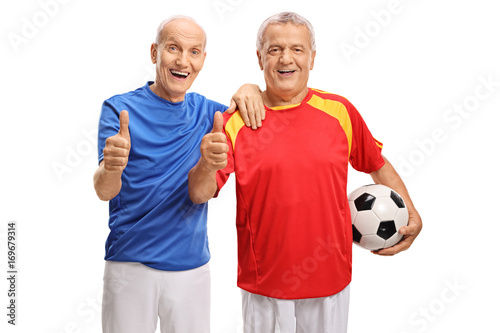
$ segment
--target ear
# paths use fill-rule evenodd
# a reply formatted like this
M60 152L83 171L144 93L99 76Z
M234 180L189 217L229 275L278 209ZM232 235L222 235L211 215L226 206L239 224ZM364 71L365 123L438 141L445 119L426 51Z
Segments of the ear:
M257 55L260 68L262 70L264 69L262 60L260 51L257 50L256 53Z
M311 57L310 70L313 70L315 57L316 55L316 50L312 52Z
M156 64L157 60L158 52L157 47L158 49L158 45L156 43L152 43L150 52L152 64Z

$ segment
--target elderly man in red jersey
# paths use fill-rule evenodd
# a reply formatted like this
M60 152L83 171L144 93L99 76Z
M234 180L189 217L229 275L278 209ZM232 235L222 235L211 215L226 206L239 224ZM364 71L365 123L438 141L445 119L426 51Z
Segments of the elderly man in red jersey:
M402 195L409 209L409 225L400 229L405 238L393 247L375 252L381 255L392 255L409 248L421 229L422 222L401 179L392 166L381 154L382 144L374 139L356 108L344 97L307 87L309 72L313 69L316 52L313 27L306 19L294 13L280 13L269 18L263 23L258 33L257 52L260 68L264 73L266 88L262 95L266 108L266 119L259 130L253 131L245 126L239 113L216 115L213 130L202 139L201 158L189 175L190 198L196 203L208 201L224 184L233 171L236 176L238 250L238 286L242 289L243 315L245 332L274 333L277 327L283 332L346 332L349 302L349 287L351 279L352 235L349 207L346 193L348 164L357 170L370 174L375 183L387 185Z

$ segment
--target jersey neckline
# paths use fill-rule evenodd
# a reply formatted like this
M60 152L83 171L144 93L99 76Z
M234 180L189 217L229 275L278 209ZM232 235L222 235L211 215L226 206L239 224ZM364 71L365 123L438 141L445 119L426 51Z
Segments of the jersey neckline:
M306 103L311 99L313 93L312 89L308 87L308 92L304 98L301 102L296 104L292 104L280 106L271 107L265 106L266 110L271 111L276 111L291 110L297 108Z

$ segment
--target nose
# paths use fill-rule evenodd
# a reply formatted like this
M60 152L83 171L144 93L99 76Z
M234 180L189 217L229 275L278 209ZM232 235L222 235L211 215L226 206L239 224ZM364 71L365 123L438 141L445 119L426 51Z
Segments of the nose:
M176 61L176 65L180 67L186 67L188 62L187 57L188 59L188 55L187 52L182 52L178 54Z
M293 57L292 52L290 49L286 48L282 53L280 60L281 63L284 64L288 64L293 63Z

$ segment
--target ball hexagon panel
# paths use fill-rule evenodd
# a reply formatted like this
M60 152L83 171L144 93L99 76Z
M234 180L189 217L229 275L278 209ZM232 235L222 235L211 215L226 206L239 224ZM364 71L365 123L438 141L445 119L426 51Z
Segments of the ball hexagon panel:
M372 211L368 210L366 211L362 211L357 213L356 218L354 221L353 225L355 225L358 231L363 235L376 234L379 227L380 220Z
M399 209L397 212L395 219L394 217L395 226L396 224L396 229L399 231L400 228L408 225L408 220L409 216L408 211L407 209Z
M386 241L375 234L373 235L363 235L360 240L359 245L369 250L378 250L384 248Z
M392 191L393 190L388 187L383 185L377 184L374 184L365 186L365 192L370 194L378 198L379 197L390 197Z
M373 205L372 210L378 217L381 221L388 220L393 220L395 217L399 208L398 208L390 197L377 197Z

